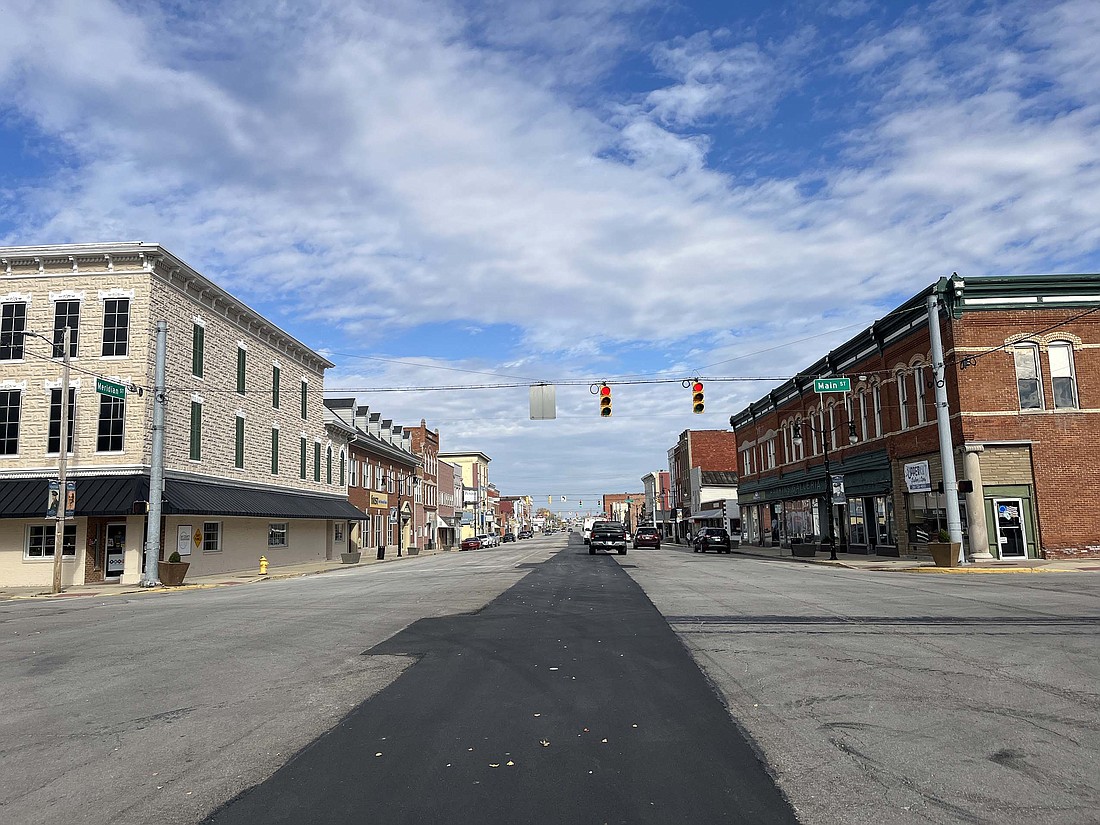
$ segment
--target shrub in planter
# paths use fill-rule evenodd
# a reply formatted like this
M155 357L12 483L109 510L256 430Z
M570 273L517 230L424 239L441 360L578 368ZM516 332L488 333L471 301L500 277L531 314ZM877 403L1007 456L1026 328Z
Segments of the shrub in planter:
M189 562L183 562L178 551L174 551L169 557L168 562L162 561L158 562L158 577L163 585L170 586L180 586L183 582L189 566Z

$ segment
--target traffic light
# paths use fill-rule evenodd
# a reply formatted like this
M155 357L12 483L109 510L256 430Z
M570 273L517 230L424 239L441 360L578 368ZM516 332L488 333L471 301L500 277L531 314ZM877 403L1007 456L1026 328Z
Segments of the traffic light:
M704 412L705 406L703 383L697 380L692 383L692 412L696 414L700 414Z
M610 385L602 384L599 389L600 417L610 417L612 414L612 395Z

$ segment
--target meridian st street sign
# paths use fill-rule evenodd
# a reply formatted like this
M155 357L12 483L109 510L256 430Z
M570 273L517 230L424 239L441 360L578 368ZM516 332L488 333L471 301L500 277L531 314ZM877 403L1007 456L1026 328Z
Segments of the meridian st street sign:
M124 399L126 395L126 386L123 384L96 377L96 390L98 393L119 399Z
M814 384L814 389L816 393L846 392L851 392L851 382L849 378L844 377L839 378L819 379L815 379Z

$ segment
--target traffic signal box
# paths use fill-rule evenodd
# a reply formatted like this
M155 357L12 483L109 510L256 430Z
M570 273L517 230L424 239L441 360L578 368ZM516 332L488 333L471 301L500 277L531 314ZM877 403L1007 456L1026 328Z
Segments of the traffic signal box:
M612 414L612 396L611 389L608 385L604 384L599 387L599 395L600 417L610 417Z
M700 414L704 412L705 406L703 383L699 381L695 381L692 385L692 412L696 414Z

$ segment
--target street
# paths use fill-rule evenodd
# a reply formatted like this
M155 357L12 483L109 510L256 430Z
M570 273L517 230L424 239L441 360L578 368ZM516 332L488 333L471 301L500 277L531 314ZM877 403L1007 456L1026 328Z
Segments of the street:
M738 556L693 554L685 545L590 557L577 536L562 534L470 553L452 553L302 578L182 593L1 603L0 681L8 705L0 729L0 818L10 823L403 821L556 822L1091 822L1100 810L1097 634L1100 612L1093 573L938 577L847 570Z

